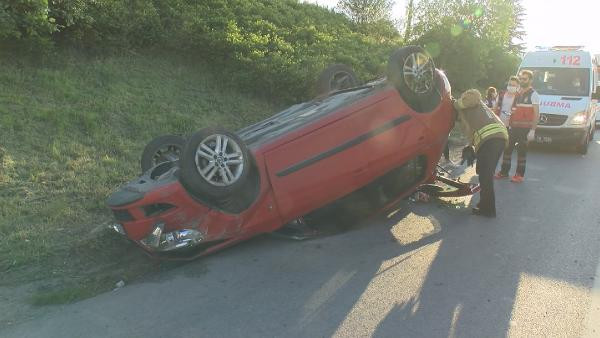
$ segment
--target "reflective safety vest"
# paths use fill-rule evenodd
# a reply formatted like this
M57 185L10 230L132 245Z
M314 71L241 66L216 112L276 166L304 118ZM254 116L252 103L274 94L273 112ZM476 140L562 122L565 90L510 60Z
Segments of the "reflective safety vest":
M513 106L511 116L509 122L509 127L524 128L530 128L534 127L537 122L531 99L532 95L534 91L533 88L529 88L527 91L521 94L516 97Z
M459 110L458 116L462 123L466 136L470 137L471 144L474 146L476 151L478 151L480 146L487 140L493 138L501 138L508 142L508 134L507 129L498 117L481 101L478 105Z
M486 140L490 138L503 138L508 141L508 135L507 128L501 123L494 122L487 125L474 132L473 139L473 144L476 150L477 151L482 143Z

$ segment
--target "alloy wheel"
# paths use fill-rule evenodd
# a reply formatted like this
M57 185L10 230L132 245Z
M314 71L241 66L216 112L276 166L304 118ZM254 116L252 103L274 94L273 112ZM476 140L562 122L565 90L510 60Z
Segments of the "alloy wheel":
M434 68L433 63L428 55L420 52L416 52L409 55L405 60L403 67L403 74L404 80L408 88L417 94L423 94L428 92L433 86L433 80Z
M240 146L232 139L226 135L219 134L215 134L205 138L199 145L196 150L195 162L197 170L204 180L210 184L216 186L228 186L234 184L242 175L244 168L243 154Z

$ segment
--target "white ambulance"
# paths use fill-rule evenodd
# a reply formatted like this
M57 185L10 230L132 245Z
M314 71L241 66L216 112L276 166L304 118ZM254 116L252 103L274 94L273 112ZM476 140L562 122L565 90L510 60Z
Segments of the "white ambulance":
M588 143L593 139L595 129L597 104L596 95L596 85L598 81L598 75L596 58L588 51L583 50L581 46L555 46L526 53L518 70L531 70L534 74L534 81L533 86L540 98L540 118L536 132L536 141L542 143L565 143L575 145L581 153L587 152Z

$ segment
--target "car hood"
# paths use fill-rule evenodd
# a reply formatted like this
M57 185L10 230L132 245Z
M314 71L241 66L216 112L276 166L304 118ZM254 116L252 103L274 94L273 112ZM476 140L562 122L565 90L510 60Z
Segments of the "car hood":
M589 97L560 96L558 95L540 95L540 113L563 115L566 115L570 116L578 112L585 111L588 107L590 103Z

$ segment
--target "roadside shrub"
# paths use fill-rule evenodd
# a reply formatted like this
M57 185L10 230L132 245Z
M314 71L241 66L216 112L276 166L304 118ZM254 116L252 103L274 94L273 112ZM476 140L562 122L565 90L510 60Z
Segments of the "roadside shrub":
M48 15L48 0L4 0L0 7L0 39L9 39L24 40L37 38L42 39L49 38L51 34L58 29L54 19Z
M400 44L399 34L378 35L368 35L342 15L314 5L301 4L293 0L285 0L274 2L266 0L249 1L245 0L208 0L197 6L190 13L202 13L202 15L193 15L183 24L186 35L190 36L191 48L195 48L202 57L218 62L233 65L233 72L228 75L237 78L240 83L266 95L281 97L290 100L297 100L311 96L312 85L319 71L332 63L339 62L348 64L354 68L361 78L366 79L375 77L380 74L391 50Z
M391 23L385 21L359 26L351 22L343 15L312 4L300 3L296 0L206 0L202 1L186 0L49 0L11 0L8 6L0 7L0 38L16 40L23 39L26 32L65 47L74 47L95 53L120 53L133 50L166 49L179 51L212 63L227 70L223 75L247 90L269 97L275 97L288 101L296 101L310 97L317 73L329 64L338 62L350 64L364 80L381 74L390 51L401 43L399 35Z

